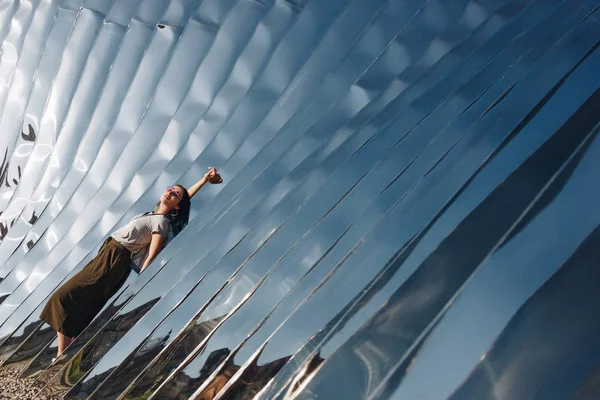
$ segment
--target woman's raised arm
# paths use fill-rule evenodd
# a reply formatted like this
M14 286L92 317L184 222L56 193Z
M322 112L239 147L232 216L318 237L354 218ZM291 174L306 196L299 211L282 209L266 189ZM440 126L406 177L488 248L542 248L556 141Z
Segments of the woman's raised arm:
M194 185L187 189L190 199L208 182L212 184L218 184L222 183L222 178L217 172L217 171L214 167L210 167L208 172L197 182Z

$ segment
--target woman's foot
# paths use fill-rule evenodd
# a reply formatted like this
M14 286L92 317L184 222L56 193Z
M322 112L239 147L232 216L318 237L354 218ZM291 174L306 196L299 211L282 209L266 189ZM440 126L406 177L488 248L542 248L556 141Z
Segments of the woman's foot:
M51 364L50 364L51 366L54 365L59 362L65 359L66 356L63 352L62 354L55 356L57 357L52 358Z

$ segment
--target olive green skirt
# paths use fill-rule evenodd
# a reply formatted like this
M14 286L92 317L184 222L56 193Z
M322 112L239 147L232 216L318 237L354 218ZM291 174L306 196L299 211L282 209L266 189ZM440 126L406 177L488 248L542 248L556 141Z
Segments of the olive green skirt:
M65 283L52 295L41 314L40 319L44 321L57 331L68 337L74 337L80 334L99 312L106 303L124 284L130 272L131 252L113 238L109 237L101 247L96 257L87 264L84 268Z

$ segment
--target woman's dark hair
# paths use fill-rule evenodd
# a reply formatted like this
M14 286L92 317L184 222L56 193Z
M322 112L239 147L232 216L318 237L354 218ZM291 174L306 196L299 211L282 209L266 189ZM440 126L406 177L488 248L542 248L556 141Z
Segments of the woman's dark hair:
M175 236L180 233L183 228L188 224L191 204L190 198L187 189L180 184L176 184L177 187L183 189L183 195L181 199L178 204L180 208L171 212L168 216L173 234Z

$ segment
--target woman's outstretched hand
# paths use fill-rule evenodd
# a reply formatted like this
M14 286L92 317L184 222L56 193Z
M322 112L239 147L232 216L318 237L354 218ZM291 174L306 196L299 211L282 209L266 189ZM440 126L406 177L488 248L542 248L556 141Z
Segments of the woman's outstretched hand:
M206 181L212 184L219 184L223 182L223 181L220 175L214 167L210 167L208 172L206 173L204 177Z
M208 182L212 184L219 184L223 182L223 180L220 175L214 167L210 167L208 171L199 181L189 188L187 189L190 199Z

